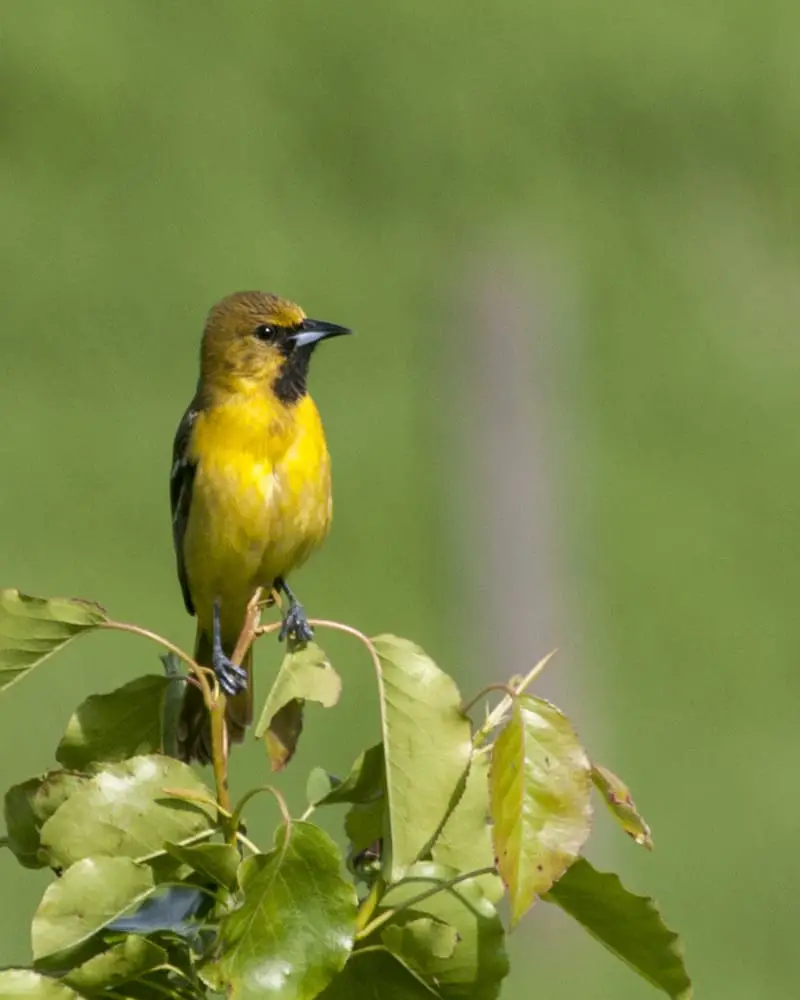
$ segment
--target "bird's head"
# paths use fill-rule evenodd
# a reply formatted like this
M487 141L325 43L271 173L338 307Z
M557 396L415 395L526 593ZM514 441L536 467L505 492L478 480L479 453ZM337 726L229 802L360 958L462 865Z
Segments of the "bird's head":
M307 318L301 308L290 301L263 292L239 292L224 298L211 309L206 323L201 350L201 371L204 384L212 390L218 388L233 392L260 386L271 388L284 403L290 404L298 401L306 393L306 382L311 354L318 343L325 339L352 332L346 328L332 323Z

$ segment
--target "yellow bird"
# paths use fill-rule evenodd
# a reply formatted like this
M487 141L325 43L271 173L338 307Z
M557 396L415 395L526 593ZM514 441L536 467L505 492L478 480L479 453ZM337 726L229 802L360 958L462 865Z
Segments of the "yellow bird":
M239 665L230 660L243 625L247 605L259 587L281 591L289 601L280 636L308 640L313 634L304 612L285 580L325 540L331 521L330 459L319 413L306 388L311 353L322 340L351 332L344 327L307 318L299 306L269 293L245 292L230 295L212 308L203 333L199 385L175 435L170 485L173 532L178 574L188 612L197 616L196 662L213 668L227 696L228 740L240 743L252 718L251 656ZM183 704L179 737L182 759L210 760L210 730L201 692L188 684Z

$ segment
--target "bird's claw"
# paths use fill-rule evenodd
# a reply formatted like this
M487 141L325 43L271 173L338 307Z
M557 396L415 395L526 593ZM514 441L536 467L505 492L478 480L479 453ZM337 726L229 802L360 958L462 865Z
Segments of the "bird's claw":
M227 696L235 696L248 688L248 672L232 661L223 651L221 636L221 603L219 597L214 601L213 612L213 639L212 666L219 683L220 688Z
M234 696L247 689L248 681L247 672L219 650L213 657L213 668L218 680L221 689L227 696Z
M279 634L279 641L284 641L289 635L301 642L309 642L313 637L313 629L309 622L302 605L294 600L290 605L284 618Z

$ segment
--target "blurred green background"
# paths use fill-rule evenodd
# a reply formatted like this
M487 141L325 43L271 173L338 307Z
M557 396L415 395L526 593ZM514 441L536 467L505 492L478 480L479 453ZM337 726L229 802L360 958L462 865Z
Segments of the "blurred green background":
M731 1000L794 996L800 818L797 787L800 614L798 376L800 93L797 4L768 2L642 4L501 0L490 5L430 4L43 2L4 5L0 42L1 583L42 595L78 594L188 645L192 631L174 577L166 488L173 430L194 387L198 338L208 306L231 290L260 287L299 300L310 314L354 326L359 337L320 350L312 380L335 458L336 526L326 550L295 581L312 614L414 637L471 691L527 667L553 644L561 650L542 686L577 722L593 756L625 775L654 830L656 853L639 852L598 816L591 858L659 900L668 923L682 933L698 996ZM84 696L158 667L153 650L133 637L93 636L44 666L0 701L0 787L45 769L71 710ZM515 961L504 997L645 998L655 992L544 904L511 938ZM325 639L346 684L337 712L310 712L305 741L283 784L299 803L308 767L321 763L339 772L378 730L370 665L352 643ZM0 965L28 958L27 925L47 878L22 871L0 852ZM254 744L236 758L237 787L265 780L264 753ZM262 840L276 819L265 802L254 826ZM281 654L264 641L259 669L273 670Z

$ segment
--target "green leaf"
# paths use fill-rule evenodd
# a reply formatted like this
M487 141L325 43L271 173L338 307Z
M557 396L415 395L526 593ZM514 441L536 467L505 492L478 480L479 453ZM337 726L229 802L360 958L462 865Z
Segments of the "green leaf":
M489 819L489 771L490 755L486 752L474 752L463 795L448 818L432 849L432 857L434 861L465 872L493 866L495 862ZM496 874L487 874L479 877L478 881L484 893L492 903L496 903L505 893L501 879Z
M186 677L181 668L180 661L174 653L169 652L160 657L168 683L166 691L162 716L162 729L163 753L173 757L179 757L179 739L180 721L186 685Z
M92 695L83 702L72 716L56 752L56 758L65 768L84 769L98 762L117 762L137 755L160 751L162 747L162 719L167 689L170 683L166 676L148 675L136 679L107 694Z
M54 979L29 969L5 969L0 971L0 999L5 1000L80 1000L79 994L66 985Z
M93 993L116 986L122 983L138 977L167 963L167 954L165 950L147 939L136 935L128 935L124 941L93 957L66 975L63 980L69 985L82 992Z
M624 888L616 874L598 872L584 858L580 858L568 870L544 898L562 908L608 949L652 984L676 1000L690 1000L692 993L691 983L684 965L681 944L677 934L666 927L652 899L635 895Z
M495 908L482 892L478 879L466 879L418 902L412 902L420 895L460 874L454 869L424 861L413 866L403 881L389 888L381 901L381 910L406 906L383 928L382 941L429 982L434 983L439 994L446 1000L494 1000L499 994L503 978L508 974L509 964L505 949L505 931ZM441 956L445 940L440 935L432 939L433 947L427 950L420 948L420 935L416 929L409 933L405 928L425 917L454 929L458 936L452 954Z
M31 930L33 955L36 962L74 950L92 938L96 933L132 907L139 904L154 891L153 874L147 866L140 865L125 857L87 857L72 866L46 890L34 917Z
M323 803L327 795L341 783L341 780L330 774L324 768L316 767L310 771L306 785L306 797L309 804L313 806Z
M428 917L422 917L405 923L389 924L382 933L382 938L389 950L396 954L405 956L407 961L415 968L425 968L431 959L448 959L452 957L459 940L459 935L455 928Z
M206 995L203 991L199 991L187 981L185 975L179 975L172 969L159 969L151 972L140 979L126 981L115 988L110 995L114 997L123 997L127 1000L199 1000ZM101 998L106 995L100 994Z
M169 854L198 872L207 876L222 886L229 888L234 887L241 856L236 848L228 844L206 844L185 846L177 844L168 843L164 845Z
M241 864L239 879L244 899L239 909L223 918L218 939L223 957L203 971L234 1000L255 1000L269 996L275 1000L302 1000L316 997L343 967L351 951L355 929L356 907L355 889L340 876L341 857L333 841L320 829L307 822L292 823L289 837L282 826L276 833L276 848L268 854L250 857Z
M73 599L45 599L22 594L17 589L1 589L0 594L0 692L25 676L28 672L79 634L102 624L107 620L105 613L98 605Z
M21 864L30 868L47 867L47 858L41 854L40 832L43 825L70 796L90 780L87 776L60 770L56 770L11 787L6 793L4 803L4 814L8 838L8 845Z
M333 778L323 768L314 768L309 776L307 787L307 796L309 803L317 806L343 803L362 804L381 796L385 788L385 763L382 743L371 747L359 755L346 778L342 781Z
M309 643L285 656L276 679L268 696L255 730L256 737L265 739L273 770L279 770L286 765L294 754L302 727L302 705L307 700L312 700L330 708L338 702L341 692L341 679L329 663L325 654L320 647L313 643Z
M41 836L43 848L54 866L66 867L88 856L105 855L140 858L165 849L166 843L180 842L215 826L216 818L212 793L186 764L160 755L138 756L105 768L71 796L42 827ZM182 790L193 796L204 796L210 803L190 801L167 796L166 791Z
M343 970L319 996L319 1000L428 1000L439 996L396 957L383 948L356 951Z
M115 998L121 997L125 1000L199 1000L206 997L205 991L199 991L187 982L185 978L166 971L160 970L149 974L141 980L132 980L117 987L113 992Z
M498 869L510 893L512 927L530 907L537 896L548 890L576 858L590 831L591 811L591 771L589 761L569 721L554 705L529 695L521 695L515 699L511 718L494 744L490 774L491 812L493 823L493 838Z
M303 729L305 702L299 699L293 699L284 705L275 713L263 738L268 757L273 771L280 771L287 765L294 755Z
M606 768L595 764L592 768L592 779L595 786L603 797L611 813L626 833L639 845L652 851L653 843L649 827L637 808L627 787L618 776Z
M380 663L380 694L390 831L390 849L385 851L388 882L397 881L411 864L427 850L462 790L472 751L470 722L460 711L461 698L455 683L416 644L390 635L383 635L371 640Z
M354 853L360 852L382 838L385 832L386 814L386 800L382 798L362 805L356 804L346 814L344 824L346 833L352 849Z

